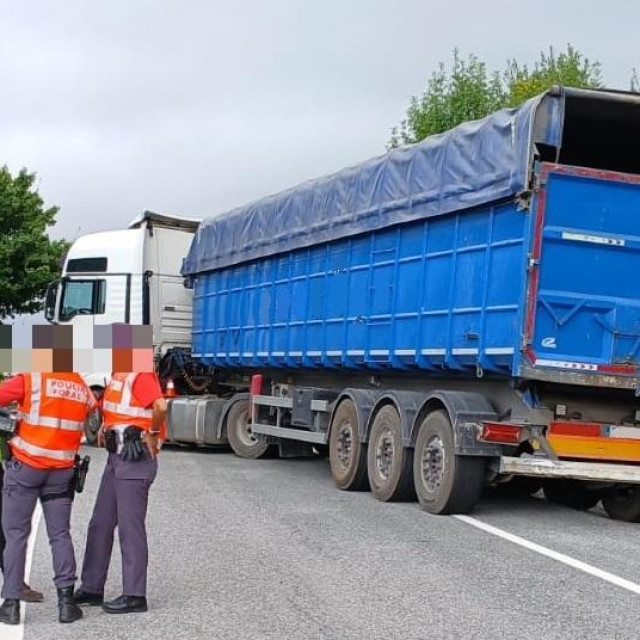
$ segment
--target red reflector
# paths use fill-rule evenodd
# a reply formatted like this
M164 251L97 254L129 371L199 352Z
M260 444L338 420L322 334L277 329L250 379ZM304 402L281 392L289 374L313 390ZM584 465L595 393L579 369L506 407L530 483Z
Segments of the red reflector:
M587 437L601 437L601 432L600 425L595 423L563 422L565 421L552 421L549 426L549 434L576 436Z
M519 443L521 439L522 429L519 425L514 425L498 423L484 423L482 432L481 439L486 441L504 443Z
M261 395L262 391L263 380L263 376L261 374L257 374L252 376L251 380L250 391L251 396L257 395Z
M637 371L637 367L633 365L598 365L598 372L600 372L615 375L636 375Z

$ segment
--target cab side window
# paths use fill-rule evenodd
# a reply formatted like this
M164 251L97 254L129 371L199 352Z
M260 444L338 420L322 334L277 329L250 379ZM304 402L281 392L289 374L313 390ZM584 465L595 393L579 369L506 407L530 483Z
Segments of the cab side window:
M63 284L60 313L60 318L63 322L69 320L77 315L100 315L105 313L105 306L106 280L66 280Z

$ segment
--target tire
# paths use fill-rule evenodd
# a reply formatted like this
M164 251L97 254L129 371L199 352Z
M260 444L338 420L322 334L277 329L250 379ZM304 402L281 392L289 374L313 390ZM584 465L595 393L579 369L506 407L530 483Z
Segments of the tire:
M571 508L577 510L588 510L596 506L602 497L602 492L598 490L590 490L585 483L579 481L565 480L551 480L544 483L544 492L546 497L549 502Z
M608 491L602 496L602 504L604 509L611 519L634 523L640 522L640 486L630 486Z
M453 431L448 415L445 411L440 410L429 413L420 426L414 450L413 465L413 473L415 490L419 503L425 511L434 514L468 513L474 508L484 487L486 464L483 457L461 456L455 454Z
M84 431L87 444L95 446L97 442L97 435L102 423L102 417L100 412L96 411L89 415L84 425ZM101 387L92 387L91 389L97 401L99 401L105 390Z
M358 418L355 404L350 400L343 400L338 407L332 419L329 446L329 454L331 471L334 482L339 489L343 490L360 491L368 489L366 446L359 441L358 426Z
M266 455L269 451L270 446L269 442L266 438L256 437L252 434L248 399L241 399L234 403L229 410L226 421L226 428L228 441L234 453L240 457L248 459L257 459Z
M368 478L371 491L375 498L382 501L398 501L415 499L415 492L413 487L412 466L412 451L403 446L403 439L401 419L395 407L390 404L381 408L374 419L369 438L367 461Z

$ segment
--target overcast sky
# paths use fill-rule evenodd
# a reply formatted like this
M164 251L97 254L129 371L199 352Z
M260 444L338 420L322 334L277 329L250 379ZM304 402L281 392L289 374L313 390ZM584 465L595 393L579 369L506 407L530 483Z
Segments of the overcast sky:
M507 57L530 62L550 44L563 48L568 41L590 57L603 63L606 85L627 89L633 66L640 67L640 1L544 0L526 3L509 0L447 0L314 0L0 0L0 162L17 171L22 165L39 174L39 190L49 204L60 205L59 221L52 235L73 238L82 233L122 226L144 209L195 216L209 216L383 152L392 126L402 119L410 95L419 93L438 61L450 59L453 47L475 53L492 67L502 67Z

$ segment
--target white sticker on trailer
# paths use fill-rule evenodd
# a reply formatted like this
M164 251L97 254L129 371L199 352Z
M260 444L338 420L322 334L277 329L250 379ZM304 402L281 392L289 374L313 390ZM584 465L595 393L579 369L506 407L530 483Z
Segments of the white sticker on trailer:
M561 361L542 359L536 359L535 364L540 366L544 366L554 368L589 371L598 371L598 366L594 364L580 363L575 362Z
M625 240L623 239L592 235L569 232L562 232L562 239L598 244L614 246L625 246Z
M606 428L608 437L612 438L640 440L640 427L621 426L609 425Z

